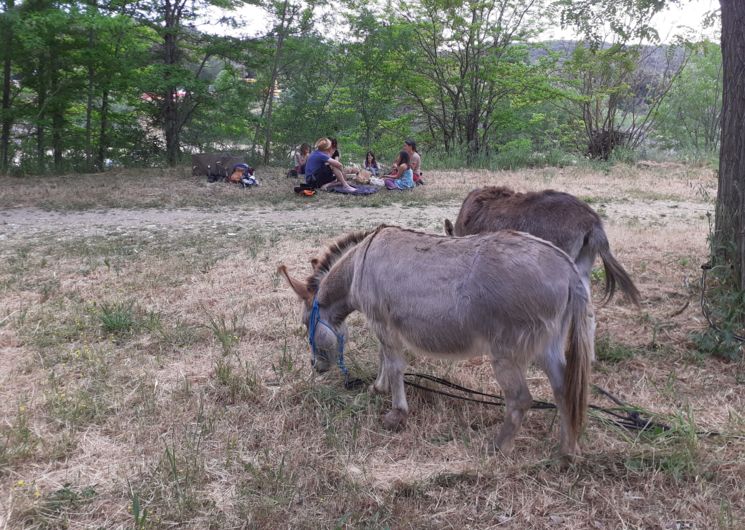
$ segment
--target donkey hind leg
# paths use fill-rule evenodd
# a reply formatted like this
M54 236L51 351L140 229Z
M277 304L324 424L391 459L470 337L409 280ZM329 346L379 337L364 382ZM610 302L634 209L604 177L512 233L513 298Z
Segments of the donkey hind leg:
M587 305L587 315L588 325L591 331L593 338L595 334L596 322L594 310L592 304L591 281L591 275L595 257L595 252L590 255L583 248L583 251L577 259L576 263L582 283L585 288L589 302ZM591 361L595 362L595 352L593 348L593 357Z
M525 414L531 406L533 401L525 379L525 367L518 366L515 362L507 359L492 360L492 366L497 380L505 396L506 407L504 420L503 424L496 437L495 444L503 454L509 455L513 448L515 435L519 431Z
M570 458L580 454L579 446L577 438L571 439L570 433L572 432L570 427L565 396L564 379L566 366L566 362L563 350L564 341L560 340L554 340L548 346L543 357L539 358L541 366L548 376L552 389L559 414L560 426L560 452L561 456Z
M408 414L408 406L406 398L403 374L407 364L406 360L403 354L403 345L400 341L388 336L382 337L379 333L378 337L381 345L380 352L381 365L379 375L374 386L380 390L390 390L392 397L392 409L384 415L383 424L386 429L397 431L405 427Z
M384 349L381 342L381 345L379 351L379 361L378 374L376 379L369 389L371 393L382 394L386 394L391 392L391 388L389 376L389 371L387 368L387 364L386 357L384 353Z

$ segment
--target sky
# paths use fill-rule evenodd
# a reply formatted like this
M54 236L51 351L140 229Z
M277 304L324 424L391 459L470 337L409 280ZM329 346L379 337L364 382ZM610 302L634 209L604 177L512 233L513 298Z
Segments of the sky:
M669 6L655 16L652 24L657 30L662 42L670 42L679 34L692 32L693 36L703 36L719 41L719 28L703 28L704 17L710 12L719 9L719 0L682 0L683 5ZM574 38L571 32L559 28L552 30L548 30L542 38L546 39Z
M719 8L719 0L682 0L683 5L669 7L656 16L653 24L656 28L663 42L670 42L676 34L686 31L692 31L694 36L705 36L712 40L718 40L718 28L703 28L702 24L706 13ZM242 21L240 29L227 30L211 21L219 19L221 13L217 10L213 10L210 17L200 22L197 26L200 30L211 33L224 34L228 33L246 38L257 37L265 33L268 28L268 20L263 10L255 5L246 5L230 14ZM558 28L546 31L541 40L560 39L572 39L577 37L570 31Z
M718 39L719 27L715 28L702 28L703 18L710 12L719 9L719 0L696 0L687 3L683 6L676 6L674 9L668 8L658 15L657 28L660 35L663 40L668 40L670 33L680 26L687 26L692 28L697 31L702 32L711 39Z

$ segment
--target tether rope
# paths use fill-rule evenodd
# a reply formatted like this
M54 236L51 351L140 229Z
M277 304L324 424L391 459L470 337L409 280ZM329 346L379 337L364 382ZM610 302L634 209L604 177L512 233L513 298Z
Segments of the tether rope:
M618 409L610 409L591 404L588 408L611 417L608 421L620 427L632 430L643 431L650 429L657 429L661 431L669 431L673 428L666 424L652 420L641 415L638 409L625 403L607 391L593 384L592 388L618 405ZM506 400L501 396L482 392L466 388L445 379L425 374L413 373L405 373L404 377L426 380L457 391L466 394L481 396L489 399L478 399L439 390L405 379L405 384L412 387L444 396L487 405L498 406L504 406ZM534 400L531 409L546 410L557 409L556 404L544 401ZM706 432L697 434L708 435L715 435L719 433Z

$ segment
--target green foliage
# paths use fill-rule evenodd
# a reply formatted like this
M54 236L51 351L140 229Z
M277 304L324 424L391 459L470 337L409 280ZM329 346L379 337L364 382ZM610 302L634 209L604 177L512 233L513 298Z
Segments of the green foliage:
M660 115L655 137L662 147L690 154L691 158L700 159L717 153L721 134L722 63L720 45L706 41L695 46L691 59L673 85L669 94L660 107Z
M657 0L631 0L594 2L497 0L453 2L423 0L392 6L402 16L381 16L378 5L343 2L332 16L320 3L260 2L270 22L264 34L251 38L207 34L189 25L213 7L230 8L242 3L213 0L194 1L174 15L161 0L147 0L127 12L117 4L54 3L48 0L14 5L8 0L0 16L3 35L0 57L11 62L10 108L0 110L0 116L11 132L1 145L15 174L101 170L114 166L174 164L183 152L227 150L248 155L250 160L288 165L295 148L325 135L339 138L344 163L361 163L366 150L373 150L381 162L390 163L408 136L417 140L428 167L462 167L507 168L575 163L577 152L593 152L593 144L605 134L618 132L609 149L601 149L600 158L608 158L616 144L635 150L653 125L659 100L675 73L652 77L639 68L637 39L655 40L647 22L660 6ZM655 140L659 147L709 152L717 148L718 126L703 129L702 119L712 117L708 96L716 88L715 49L706 45L675 89L668 105L660 108L661 125ZM564 22L587 32L586 41L569 52L553 50L551 45L530 44L560 11ZM613 36L609 45L599 45L598 22L609 22ZM636 156L627 151L615 156L629 161ZM348 32L325 32L342 23Z
M699 331L692 332L690 336L697 349L702 353L733 361L743 359L743 341L739 338L745 336L745 292L737 288L738 283L733 270L729 263L723 262L717 257L712 268L704 271L705 277L703 309L709 323L708 327Z
M656 42L660 39L652 24L652 18L664 8L666 0L554 0L553 4L561 13L561 19L562 25L573 26L583 35L584 39L594 47L599 47L609 39L605 32L609 27L612 35L623 41L633 41L640 40Z

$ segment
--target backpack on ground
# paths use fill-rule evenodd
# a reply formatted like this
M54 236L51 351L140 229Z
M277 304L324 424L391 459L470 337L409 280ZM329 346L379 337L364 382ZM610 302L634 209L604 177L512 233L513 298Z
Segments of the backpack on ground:
M242 184L244 187L257 186L258 182L254 175L254 169L245 163L238 163L233 166L233 170L228 178L229 182Z

